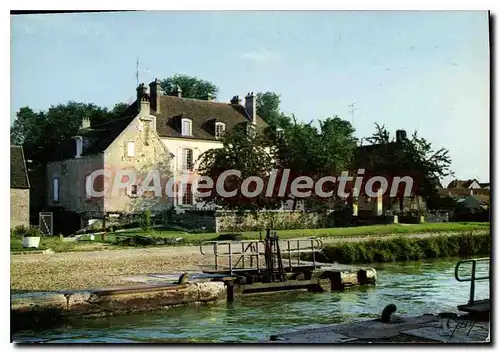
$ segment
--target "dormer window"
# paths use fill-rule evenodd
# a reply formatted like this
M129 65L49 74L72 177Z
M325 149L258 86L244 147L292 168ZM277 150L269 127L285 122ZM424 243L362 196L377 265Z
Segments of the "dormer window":
M183 118L181 122L181 132L182 136L192 136L192 121L189 119L187 119Z
M218 139L222 137L225 130L225 124L220 122L216 122L215 127L215 137Z

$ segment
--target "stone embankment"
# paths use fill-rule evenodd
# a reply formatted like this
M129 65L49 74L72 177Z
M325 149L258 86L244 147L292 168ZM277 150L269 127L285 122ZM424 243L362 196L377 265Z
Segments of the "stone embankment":
M142 284L110 287L83 291L68 291L37 293L30 293L13 295L11 299L11 321L13 329L23 329L34 325L38 327L44 324L48 325L61 322L73 317L87 317L112 315L159 310L170 306L214 302L226 299L226 290L224 282L193 282L184 284L160 284L156 285Z

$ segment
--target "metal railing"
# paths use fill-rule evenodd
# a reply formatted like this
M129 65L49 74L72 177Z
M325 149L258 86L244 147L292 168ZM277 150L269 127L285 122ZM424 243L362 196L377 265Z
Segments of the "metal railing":
M232 275L234 269L252 269L261 270L265 268L265 261L261 261L260 257L266 256L265 240L244 240L240 241L206 241L201 243L200 248L201 255L214 255L215 259L215 270L224 269L228 269ZM288 266L291 270L294 265L295 261L292 261L292 255L296 255L296 267L301 265L300 254L312 253L312 262L314 267L316 267L315 252L323 250L323 244L322 240L313 238L306 239L302 238L300 239L289 239L279 240L282 255L288 254L288 258L283 260L288 260ZM228 258L229 266L221 266L219 263L219 258ZM211 252L207 253L207 248L212 248ZM272 255L278 255L274 250ZM245 267L246 263L251 266Z
M473 259L462 260L457 263L455 267L455 277L457 281L462 282L471 282L469 304L473 304L475 297L475 281L482 280L489 280L491 276L491 269L490 258L479 258ZM477 262L488 262L488 266L489 268L487 276L476 277ZM471 273L470 277L461 278L459 275L459 270L460 266L465 263L472 263Z

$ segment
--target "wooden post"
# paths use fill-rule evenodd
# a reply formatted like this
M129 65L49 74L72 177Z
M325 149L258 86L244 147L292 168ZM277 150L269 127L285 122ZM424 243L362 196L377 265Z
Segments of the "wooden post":
M103 222L103 233L101 235L101 240L104 241L106 240L106 216L104 213Z
M234 300L234 285L233 280L227 280L226 283L227 298L227 302L233 302Z

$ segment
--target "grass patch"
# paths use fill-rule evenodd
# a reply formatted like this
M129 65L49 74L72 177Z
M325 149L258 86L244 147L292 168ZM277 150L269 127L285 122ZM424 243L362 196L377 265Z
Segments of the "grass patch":
M282 230L278 231L279 238L284 239L306 237L320 237L324 238L333 237L358 237L381 236L403 234L428 233L455 232L478 230L490 230L490 223L486 222L462 222L460 223L440 223L418 224L400 225L402 224L378 225L338 228L304 229ZM116 233L117 236L124 235L146 235L156 237L166 237L174 238L183 237L183 244L190 244L197 245L204 241L215 240L221 233L200 233L196 234L188 233L176 230L155 230L147 232L140 231ZM259 238L259 231L241 232L243 239L251 240ZM261 235L265 238L265 231L261 231Z
M22 251L23 252L36 251L50 249L55 252L88 251L110 249L116 249L121 248L109 242L86 241L74 242L66 242L62 240L57 236L43 236L40 240L39 248L24 248L22 245L22 237L11 237L11 251L14 252Z
M491 239L490 234L478 234L474 235L470 232L464 232L460 234L450 235L438 235L434 237L422 238L410 238L402 236L391 239L366 240L358 242L344 242L333 244L327 244L321 253L316 256L317 260L323 262L337 262L345 264L402 261L428 259L442 257L465 257L475 255L482 255L489 254L491 250Z
M424 233L463 232L477 230L490 230L490 222L462 222L460 223L436 223L400 225L402 224L379 225L339 228L305 229L283 230L278 231L279 238L284 239L307 237L335 238L364 237L380 237L385 236ZM104 241L101 235L95 235L95 240L73 242L63 241L57 236L41 236L39 251L49 248L56 252L85 251L92 251L108 249L117 249L130 248L130 246L118 245L117 238L138 235L172 240L178 238L183 240L173 245L198 245L205 241L217 240L221 233L189 233L173 229L161 229L140 230L106 233ZM11 236L11 251L30 251L22 247L22 236ZM259 239L259 231L241 232L242 239L249 240ZM363 251L361 258L371 259L375 256L371 251ZM265 238L265 230L260 233ZM88 239L88 236L83 236L83 239ZM139 244L134 247L144 247Z

